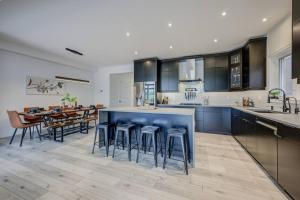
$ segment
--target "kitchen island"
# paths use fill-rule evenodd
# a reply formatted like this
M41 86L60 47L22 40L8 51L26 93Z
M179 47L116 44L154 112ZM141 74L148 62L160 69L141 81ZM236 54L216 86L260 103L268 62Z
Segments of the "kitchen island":
M115 108L107 108L99 110L99 123L104 122L115 123L119 120L124 120L124 119L128 120L145 119L146 121L145 125L151 125L155 122L159 121L164 123L167 128L174 126L183 126L187 128L189 141L189 151L190 149L189 155L191 162L192 166L194 166L194 157L195 157L194 153L195 141L194 137L195 123L194 124L195 116L195 108L164 108L148 109L137 107L117 107ZM181 149L179 143L175 142L174 147L174 154L181 155ZM166 138L166 133L164 133L164 134Z

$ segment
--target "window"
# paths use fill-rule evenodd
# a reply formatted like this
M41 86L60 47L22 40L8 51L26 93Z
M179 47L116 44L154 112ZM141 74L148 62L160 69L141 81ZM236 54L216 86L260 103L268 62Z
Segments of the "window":
M292 74L292 70L291 55L289 55L284 57L279 60L280 74L280 88L281 88L285 91L287 96L293 96L293 85Z

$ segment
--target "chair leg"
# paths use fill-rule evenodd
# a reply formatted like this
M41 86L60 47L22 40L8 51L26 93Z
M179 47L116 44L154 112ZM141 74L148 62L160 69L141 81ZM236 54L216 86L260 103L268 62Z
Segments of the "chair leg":
M20 144L20 148L22 146L23 140L27 130L27 128L23 128L21 139Z
M109 145L108 136L109 128L107 127L104 131L104 139L106 151L106 155L108 158L109 149Z
M37 124L36 128L40 141L42 141L40 132Z
M185 136L182 136L181 138L180 136L181 142L183 155L184 167L186 175L188 175L187 159L186 154L187 156L186 151L186 141Z
M157 167L157 140L156 133L153 133L152 135L153 147L154 159L155 163L155 167Z
M95 144L96 146L97 134L98 130L96 127L95 132L94 141L93 145L92 154L94 154Z
M112 158L114 158L115 154L115 149L117 145L118 136L119 134L118 133L119 131L120 130L116 129L115 138L114 145Z
M30 139L31 141L32 139L32 134L31 127L29 127Z
M141 147L143 144L143 137L144 137L143 133L140 133L139 138L140 136L138 144L138 148L136 160L136 163L138 163L139 159L139 155Z
M129 130L125 132L126 136L124 137L126 137L127 145L128 156L128 160L131 161L131 135L130 130Z
M172 153L174 144L174 138L172 138L174 137L170 138L169 143L170 143L169 146L169 151L168 149L169 154L169 158L171 158Z
M123 151L125 147L125 135L123 130L122 132L122 147Z
M163 144L162 138L163 133L162 135L162 133L164 132L159 132L159 137L160 147L161 157L163 157L163 147L162 142Z
M167 157L167 153L169 149L170 142L170 138L171 137L167 136L166 147L164 158L163 165L163 169L165 169L166 161Z
M11 145L16 133L18 129L16 128L12 137L9 144Z

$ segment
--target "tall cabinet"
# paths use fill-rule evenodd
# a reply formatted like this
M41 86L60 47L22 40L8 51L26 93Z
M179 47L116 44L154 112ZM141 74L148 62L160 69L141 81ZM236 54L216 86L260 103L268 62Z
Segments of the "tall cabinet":
M292 18L292 28L293 26L292 35L292 78L298 78L298 83L300 83L300 30L299 32L300 24L300 1L298 0L293 0L292 13L293 11Z

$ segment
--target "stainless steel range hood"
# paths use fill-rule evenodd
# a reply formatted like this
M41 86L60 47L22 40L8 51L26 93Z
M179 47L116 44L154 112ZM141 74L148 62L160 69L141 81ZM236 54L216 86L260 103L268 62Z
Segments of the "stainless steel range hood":
M197 64L196 64L196 59L186 59L187 60L180 61L179 64L179 81L182 82L191 82L202 81L201 76L201 64L204 61L201 59L197 59L198 62L199 60L200 62L200 64L197 62ZM203 64L202 65L203 67Z

